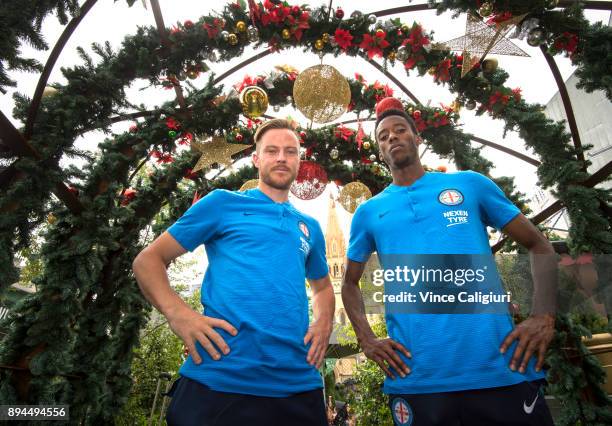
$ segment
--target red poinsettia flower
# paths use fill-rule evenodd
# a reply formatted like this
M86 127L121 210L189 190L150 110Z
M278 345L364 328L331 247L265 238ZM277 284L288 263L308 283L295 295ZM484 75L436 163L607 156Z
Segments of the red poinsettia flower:
M122 196L121 205L124 206L128 205L136 196L137 195L137 191L131 188L126 188L123 192Z
M337 44L341 48L345 51L353 45L352 43L353 37L350 32L350 31L342 29L336 29L334 35L334 39Z
M188 179L193 180L197 179L198 175L199 172L193 172L192 169L187 169L185 173L184 178Z
M504 11L506 12L496 14L490 17L486 22L489 26L496 25L500 24L512 18L513 16L511 12L507 11Z
M419 25L414 25L408 37L402 43L402 45L410 45L412 52L416 53L425 45L429 44L430 42L429 38L423 34L422 27Z
M335 133L335 137L338 138L342 139L346 141L349 141L352 136L354 135L354 131L353 130L342 125L337 127Z
M373 59L374 56L383 57L383 49L389 46L389 43L385 39L386 34L384 32L380 32L381 36L373 36L369 34L364 34L363 39L359 47L366 50L369 59Z
M304 31L310 28L309 21L309 14L306 10L300 14L299 19L296 24L292 26L292 32L296 39L300 41L302 37ZM290 15L287 18L294 22L294 17Z
M166 120L166 126L170 129L174 130L178 130L180 127L180 123L172 117L168 117Z
M450 80L450 76L449 72L451 64L451 60L449 59L445 59L438 64L436 68L435 77L434 77L436 81L446 81Z
M190 132L183 134L181 138L179 139L178 144L181 145L189 145L193 139L193 137L192 133L188 133Z
M515 101L520 101L522 94L521 95L522 89L520 88L514 88L516 89L512 89L512 91Z

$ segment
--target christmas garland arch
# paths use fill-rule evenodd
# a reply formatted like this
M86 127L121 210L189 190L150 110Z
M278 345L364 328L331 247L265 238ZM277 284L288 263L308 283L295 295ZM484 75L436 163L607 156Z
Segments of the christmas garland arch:
M407 25L398 20L380 21L359 13L346 20L340 10L314 9L267 1L249 9L241 2L229 4L222 13L179 24L170 29L169 43L163 43L157 30L145 27L124 41L119 53L107 46L93 46L100 59L97 64L83 52L84 65L62 70L69 83L56 87L57 94L44 98L29 143L40 153L40 160L21 156L14 165L18 172L0 196L0 260L3 265L13 265L15 252L27 245L33 229L48 221L41 257L45 268L36 282L39 292L23 301L8 320L12 330L0 347L0 363L13 368L0 370L0 400L4 404L22 401L70 403L72 419L87 418L87 422L105 421L127 397L132 349L149 310L130 275L131 262L139 250L140 233L153 221L157 234L186 210L197 189L200 196L215 188L237 189L256 172L246 167L226 177L208 180L200 173L191 173L197 154L176 148L198 134L224 133L228 143L252 141L252 123L238 124L242 108L237 98L223 96L212 76L201 90L189 85L183 108L171 102L153 111L138 113L142 118L128 132L112 136L99 145L100 154L94 157L73 148L74 140L85 131L108 128L119 110L134 107L125 99L125 88L136 79L147 79L154 85L173 87L183 78L194 78L206 70L205 61L224 61L242 54L245 44L267 44L274 50L298 46L315 53L369 57L381 56L392 63L401 61L408 72L431 73L436 84L446 84L461 104L477 106L479 114L488 113L505 121L507 130L518 130L525 143L539 155L538 177L543 188L553 188L571 217L570 242L573 252L612 253L611 223L599 206L611 200L610 192L582 185L590 176L562 123L555 123L543 116L540 106L524 103L519 92L503 85L508 76L502 69L472 71L461 79L462 56L443 50L430 49L431 37L417 24ZM557 323L559 334L549 357L554 394L563 401L567 423L605 421L607 399L598 386L602 370L581 344L579 331L563 316ZM377 149L374 141L340 125L300 130L308 160L316 161L339 184L360 180L376 194L390 181L384 166L376 163ZM561 11L545 10L543 2L513 2L513 10L494 10L494 16L531 12L538 16L552 46L559 52L567 52L579 66L581 82L589 89L609 89L609 83L596 78L598 62L587 53L600 43L596 35L609 39L609 31L587 25L578 5ZM453 159L459 168L488 173L492 165L470 146L470 137L455 127L456 110L406 103L429 147L439 155ZM288 104L294 77L292 70L283 69L246 83L266 89L271 105ZM386 89L381 84L368 85L358 78L349 81L354 112L369 112ZM68 181L82 208L78 213L49 198L54 184ZM57 163L63 154L86 158L85 168L60 170ZM515 202L524 207L523 195L515 192L511 178L499 178L498 183ZM26 122L30 99L17 95L15 117ZM475 2L444 1L439 9L475 10ZM5 285L18 279L16 267L0 271L0 283ZM559 348L569 345L576 346L582 355L576 364ZM153 157L159 165L147 177L139 171ZM580 29L576 40L567 27ZM234 158L241 158L251 153L247 149Z

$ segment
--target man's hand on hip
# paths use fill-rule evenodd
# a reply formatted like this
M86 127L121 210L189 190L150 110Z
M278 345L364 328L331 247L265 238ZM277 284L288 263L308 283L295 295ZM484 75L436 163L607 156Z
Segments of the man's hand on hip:
M519 342L510 361L510 369L514 371L518 368L520 373L525 373L528 362L533 355L537 355L537 363L535 367L536 371L540 371L543 366L547 349L554 335L554 328L555 320L553 315L547 314L541 315L533 315L528 318L516 326L514 330L505 338L500 349L501 353L505 353L514 340L518 340Z
M215 331L213 327L220 328L235 336L238 331L230 324L224 320L205 316L195 311L188 307L182 307L168 317L168 322L171 329L178 337L182 339L189 351L195 363L200 364L202 360L196 349L196 340L203 347L214 360L219 360L221 357L219 350L225 355L229 354L230 348L220 335Z
M412 357L411 353L401 344L389 338L383 339L372 338L361 340L360 344L366 357L377 363L380 367L390 378L395 379L395 375L391 372L390 367L400 374L403 379L411 371L398 354L397 351L399 351L409 358Z

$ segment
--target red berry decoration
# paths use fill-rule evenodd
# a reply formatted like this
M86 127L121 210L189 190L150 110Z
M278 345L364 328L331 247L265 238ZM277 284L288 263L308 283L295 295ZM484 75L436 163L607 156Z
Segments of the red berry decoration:
M235 136L236 141L241 142L243 139L243 135L239 133Z
M413 113L413 118L418 119L421 117L421 111L419 110L415 110Z
M336 18L341 19L343 19L344 15L344 13L343 9L339 8L338 8L335 13Z

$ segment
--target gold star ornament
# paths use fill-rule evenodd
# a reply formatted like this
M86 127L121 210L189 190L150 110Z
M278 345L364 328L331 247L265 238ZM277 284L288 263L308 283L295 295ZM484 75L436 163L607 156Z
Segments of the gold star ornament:
M253 145L227 143L224 137L218 136L212 136L210 141L205 142L201 139L208 139L206 138L195 137L191 144L191 149L197 151L202 154L192 171L193 173L203 169L207 169L215 163L219 165L231 166L232 162L231 156L237 153L245 150Z

